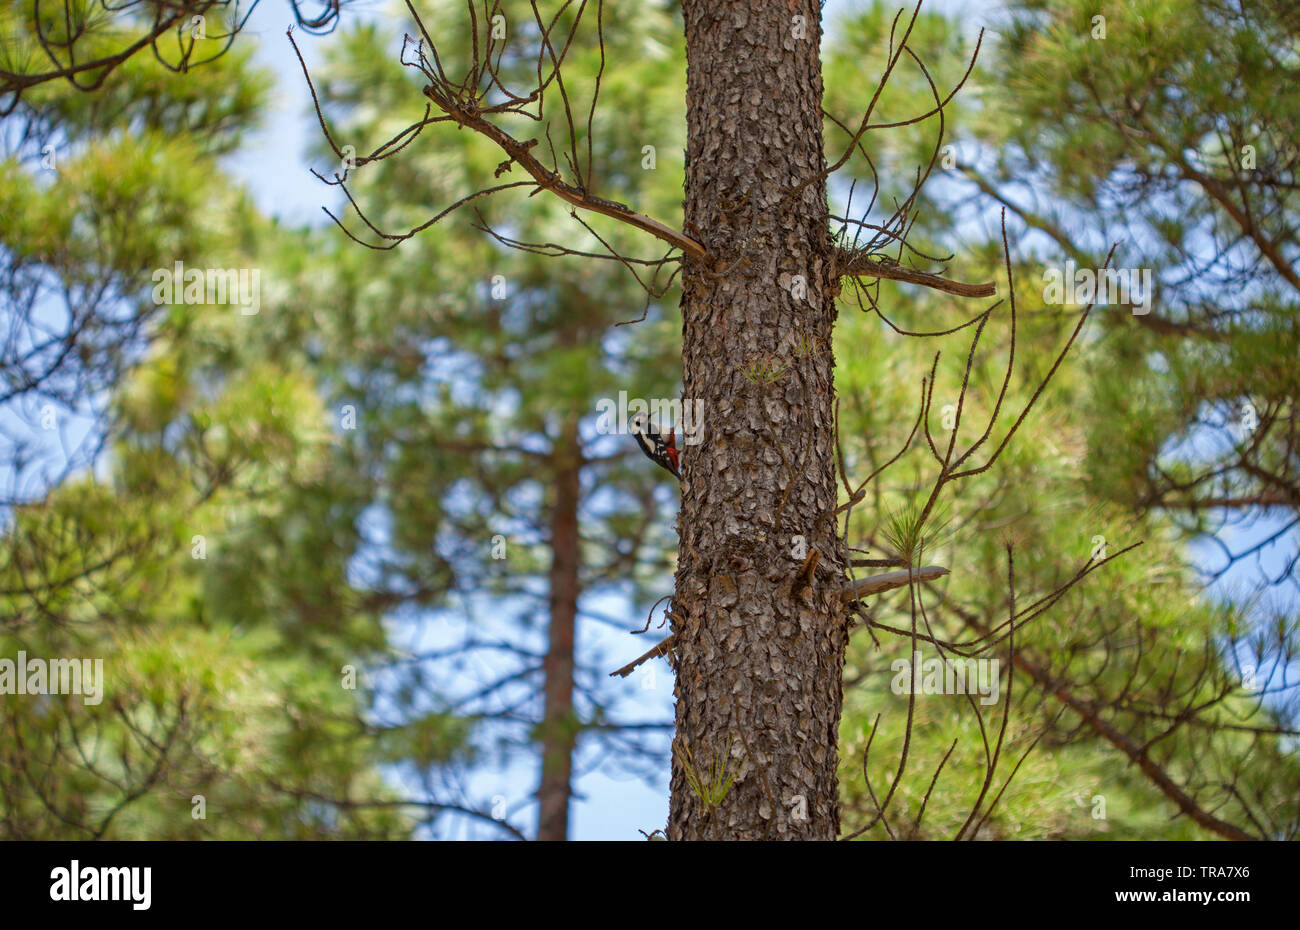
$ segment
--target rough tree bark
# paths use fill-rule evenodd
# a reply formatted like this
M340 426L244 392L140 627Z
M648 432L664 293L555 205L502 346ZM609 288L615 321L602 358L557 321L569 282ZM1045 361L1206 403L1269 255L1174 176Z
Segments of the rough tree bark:
M788 192L823 170L820 4L814 0L683 0L688 67L685 229L708 248L708 262L688 257L682 274L684 397L703 401L703 442L685 447L679 558L673 607L676 650L676 718L668 834L670 839L832 839L838 834L837 741L845 644L845 607L837 593L846 565L830 514L836 505L832 336L835 286L825 181L817 180L783 203ZM821 554L810 585L793 590L802 562L798 537ZM732 774L737 779L715 804Z
M543 667L544 683L544 712L539 734L541 749L541 776L538 794L539 809L537 840L564 841L567 837L573 754L576 743L576 723L573 706L575 631L580 590L579 563L580 445L577 414L568 418L554 452L555 494L551 516L551 537L552 563L550 571L549 644Z

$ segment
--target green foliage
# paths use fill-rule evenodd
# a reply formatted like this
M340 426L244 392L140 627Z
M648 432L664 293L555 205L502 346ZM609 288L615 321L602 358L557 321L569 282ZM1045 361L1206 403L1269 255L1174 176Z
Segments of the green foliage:
M678 747L683 769L691 789L707 813L711 813L722 804L736 779L738 773L731 769L731 740L727 740L721 752L715 753L706 771L700 771L689 747L683 743Z
M759 386L766 386L782 381L789 370L789 365L774 359L760 359L748 363L740 368L741 375L748 381Z
M24 280L53 281L37 311L56 321L62 306L83 324L70 361L105 388L112 438L97 470L76 475L10 510L0 556L0 657L85 658L103 662L101 701L66 695L4 698L6 737L0 750L1 835L11 838L302 838L410 836L413 825L378 774L384 738L363 719L372 695L343 686L343 666L374 662L387 649L377 613L347 579L359 503L343 475L329 470L336 444L314 375L300 360L266 355L258 320L230 306L153 303L151 273L182 259L189 267L271 268L298 244L260 219L214 161L233 147L266 100L267 81L241 50L189 75L172 75L145 54L130 60L94 95L54 81L29 91L12 120L24 122L29 144L55 144L53 163L42 166L39 149L20 148L0 164L0 239L14 273L3 296L7 316L23 312ZM423 721L423 746L458 745L460 730ZM62 375L29 388L44 402L70 381Z
M909 565L914 565L926 549L938 549L942 544L951 518L945 515L948 506L943 505L926 512L926 500L915 496L899 509L889 512L880 530L881 535L895 553Z

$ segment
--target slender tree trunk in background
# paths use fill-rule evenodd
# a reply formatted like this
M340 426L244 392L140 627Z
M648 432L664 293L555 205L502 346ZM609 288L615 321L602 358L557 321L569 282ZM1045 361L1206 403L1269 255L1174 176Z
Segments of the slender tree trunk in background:
M575 627L580 590L578 512L580 492L580 440L578 434L578 417L574 414L566 422L556 446L554 462L555 494L551 523L552 564L550 574L549 647L543 666L544 682L544 715L540 732L542 771L538 793L539 809L537 840L564 841L567 837L573 754L576 743L576 722L573 709Z
M685 212L687 232L703 241L714 263L687 261L682 277L684 397L703 402L703 443L685 447L674 629L677 636L676 719L668 832L669 839L834 839L839 829L836 765L845 641L844 609L835 589L843 580L844 557L830 513L836 505L832 336L835 308L825 183L811 183L782 207L781 200L794 186L823 170L820 3L810 0L683 0L688 67ZM798 536L821 556L810 587L791 593L803 563ZM739 778L715 804L731 773ZM700 792L691 780L713 785Z

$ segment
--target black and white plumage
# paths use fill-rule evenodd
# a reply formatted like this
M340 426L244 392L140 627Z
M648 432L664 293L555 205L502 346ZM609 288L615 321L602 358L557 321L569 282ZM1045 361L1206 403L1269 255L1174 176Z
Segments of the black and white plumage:
M646 413L637 413L631 419L629 425L630 430L644 454L654 462L673 474L676 478L681 479L679 453L675 440L675 428L670 430L666 437L656 428Z

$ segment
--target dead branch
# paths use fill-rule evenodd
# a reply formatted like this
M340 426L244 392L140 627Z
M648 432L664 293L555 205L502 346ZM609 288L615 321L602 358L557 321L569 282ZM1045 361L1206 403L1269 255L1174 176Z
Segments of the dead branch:
M977 298L996 296L996 285L992 282L973 284L956 281L935 274L908 268L889 259L883 260L870 258L871 251L840 248L836 251L836 275L893 280L918 285L962 297Z
M863 597L906 586L912 581L929 582L949 574L949 569L932 565L914 569L903 569L854 580L841 587L840 592L841 599L845 601L857 600Z
M791 594L795 595L810 585L821 556L820 550L811 549L791 588Z
M649 660L662 655L666 655L675 646L676 634L672 633L658 644L628 664L610 673L610 677L627 677L640 665Z
M573 206L613 218L647 232L697 258L703 258L706 253L704 246L684 233L631 209L627 205L599 197L564 181L558 173L546 168L529 152L537 140L521 143L482 116L428 85L423 88L424 95L462 126L477 132L495 143L509 156L509 160L519 165L535 180L539 189L549 190Z

